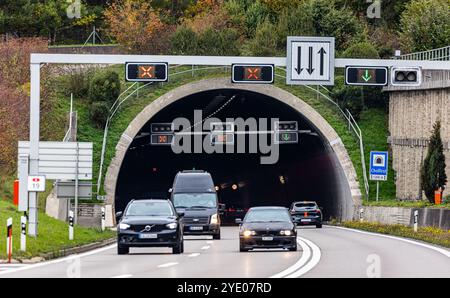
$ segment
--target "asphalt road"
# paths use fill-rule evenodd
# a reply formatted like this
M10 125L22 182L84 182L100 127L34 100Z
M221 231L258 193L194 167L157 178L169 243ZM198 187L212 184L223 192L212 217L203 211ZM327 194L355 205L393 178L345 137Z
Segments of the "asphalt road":
M130 250L130 255L118 256L114 245L86 253L35 265L8 267L3 266L0 271L0 277L54 277L58 278L71 277L103 277L120 278L143 277L187 277L191 278L202 277L243 277L263 278L268 277L400 277L450 277L450 250L439 248L418 242L393 238L386 236L325 226L323 229L299 228L299 250L294 252L270 250L242 253L238 252L238 229L234 227L224 227L222 231L222 240L212 240L205 237L196 238L188 237L185 243L185 253L181 255L172 255L169 248L136 248Z

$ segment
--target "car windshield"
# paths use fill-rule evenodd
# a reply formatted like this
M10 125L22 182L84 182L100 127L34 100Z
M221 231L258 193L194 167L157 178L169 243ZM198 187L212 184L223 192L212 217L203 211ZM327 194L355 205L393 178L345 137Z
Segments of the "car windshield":
M186 193L184 194L174 194L173 201L175 208L217 208L217 196L213 193Z
M316 206L316 204L314 203L297 203L293 206L296 208L315 208Z
M247 213L247 215L245 219L245 222L287 222L291 221L289 214L284 210L272 210L268 209L266 210L252 210Z
M174 214L173 210L171 207L169 202L140 202L136 201L131 204L127 209L125 216L173 216Z

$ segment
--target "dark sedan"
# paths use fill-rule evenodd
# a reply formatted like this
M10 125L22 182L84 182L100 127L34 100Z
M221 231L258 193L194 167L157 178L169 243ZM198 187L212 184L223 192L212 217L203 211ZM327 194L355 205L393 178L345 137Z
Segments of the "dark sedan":
M291 215L294 222L299 225L314 225L318 228L322 228L322 221L323 217L321 208L317 204L316 202L310 201L304 201L300 202L294 202L291 207L290 210Z
M182 220L183 214L177 212L169 200L133 200L127 206L123 214L121 211L116 214L116 218L121 218L117 228L118 236L118 247L117 245L118 254L129 254L129 247L171 247L173 254L178 254L183 253L184 249Z
M239 234L240 242L240 251L243 252L257 248L275 248L288 249L291 251L297 251L297 232L286 207L255 207L250 209L249 209L243 221L240 219L236 219L236 223L240 224Z

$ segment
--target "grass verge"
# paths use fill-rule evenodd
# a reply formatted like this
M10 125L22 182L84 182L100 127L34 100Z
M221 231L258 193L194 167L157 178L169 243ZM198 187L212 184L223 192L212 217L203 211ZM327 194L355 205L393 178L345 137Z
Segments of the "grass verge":
M9 217L13 217L13 259L27 259L33 257L40 256L47 253L53 253L56 257L61 250L67 249L83 245L108 239L115 237L115 232L108 230L103 232L99 229L79 227L75 225L74 232L74 241L68 240L68 227L67 223L54 219L39 211L38 238L27 237L27 252L20 252L20 218L22 213L17 211L17 207L6 201L0 199L0 225L6 229L6 222ZM6 259L6 233L0 233L0 259Z
M400 225L390 225L377 223L373 223L352 221L346 221L348 222L336 223L331 223L334 225L339 226L372 232L389 235L397 236L421 241L426 242L448 248L450 248L450 230L446 231L438 228L432 227L420 227L417 232L414 232L413 228L408 226Z

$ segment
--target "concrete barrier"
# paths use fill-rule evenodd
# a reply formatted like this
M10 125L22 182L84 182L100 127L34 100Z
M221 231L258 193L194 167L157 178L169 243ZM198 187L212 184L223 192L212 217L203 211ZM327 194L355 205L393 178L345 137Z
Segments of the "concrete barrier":
M395 207L363 206L363 220L369 222L376 222L384 224L399 224L413 227L414 220L414 211L418 210L419 214L418 223L419 227L436 227L445 230L450 230L450 209L432 208L417 208ZM359 220L359 207L355 212L354 219Z

